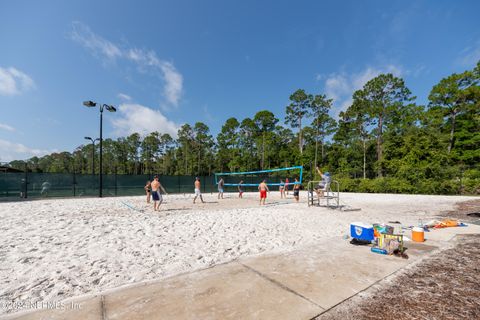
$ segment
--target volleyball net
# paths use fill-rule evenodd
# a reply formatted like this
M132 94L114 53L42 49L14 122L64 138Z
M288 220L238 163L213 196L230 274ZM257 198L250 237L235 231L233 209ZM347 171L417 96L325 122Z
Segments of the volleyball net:
M277 186L288 183L289 185L300 184L302 183L303 170L303 166L294 166L292 167L244 172L231 172L215 173L215 184L218 185L218 181L223 178L225 186L238 186L242 180L242 185L247 187L258 186L265 179L268 186ZM294 179L298 179L297 183Z

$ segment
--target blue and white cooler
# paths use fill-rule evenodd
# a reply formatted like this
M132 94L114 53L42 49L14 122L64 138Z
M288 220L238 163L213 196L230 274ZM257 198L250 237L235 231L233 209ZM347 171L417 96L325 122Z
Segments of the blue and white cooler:
M350 224L350 231L351 237L357 239L357 240L368 241L373 241L374 239L374 232L373 225L360 222L355 222Z

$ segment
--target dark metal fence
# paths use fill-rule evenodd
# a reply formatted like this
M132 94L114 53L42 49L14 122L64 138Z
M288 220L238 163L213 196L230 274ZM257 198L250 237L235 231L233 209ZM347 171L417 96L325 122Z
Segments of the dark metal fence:
M16 173L6 172L0 174L0 200L15 200L48 197L94 197L99 195L99 175L83 174L43 173ZM152 180L154 175L103 175L103 196L132 196L145 194L144 187L147 180ZM159 176L160 181L168 193L193 193L194 187L195 176ZM202 192L216 192L217 188L214 181L214 176L200 176L201 182Z

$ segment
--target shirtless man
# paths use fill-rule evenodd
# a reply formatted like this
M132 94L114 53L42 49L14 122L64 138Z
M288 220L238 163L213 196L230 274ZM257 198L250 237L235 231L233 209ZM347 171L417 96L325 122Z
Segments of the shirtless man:
M166 192L164 188L159 181L158 176L154 176L154 180L151 184L151 190L152 196L154 203L154 211L159 211L160 204L164 201L160 192L160 188L165 194Z
M259 184L258 189L260 192L260 204L261 206L263 201L263 205L265 205L265 201L267 196L267 192L269 192L269 189L266 183L266 180L264 180Z
M202 197L201 192L201 187L200 178L198 177L196 177L196 180L194 184L195 196L193 200L193 202L194 204L198 196L200 198L203 204L204 203L205 203Z

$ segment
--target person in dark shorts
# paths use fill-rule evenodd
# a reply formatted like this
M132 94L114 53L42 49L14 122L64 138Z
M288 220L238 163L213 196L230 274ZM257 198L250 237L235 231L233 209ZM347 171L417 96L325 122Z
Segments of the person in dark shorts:
M160 200L159 193L156 191L152 193L152 198L154 202L154 209L156 212L157 208L157 205L156 205L159 200Z
M294 196L294 197L297 203L299 201L299 197L300 185L297 178L295 178L295 183L293 188Z
M166 192L166 191L163 187L159 181L159 180L158 176L154 176L154 180L151 184L151 187L152 191L151 191L153 202L154 200L154 211L159 211L160 204L164 201L160 192L161 189L165 194Z
M152 181L148 180L145 185L144 189L146 193L147 199L147 203L150 203L151 193L151 182Z

